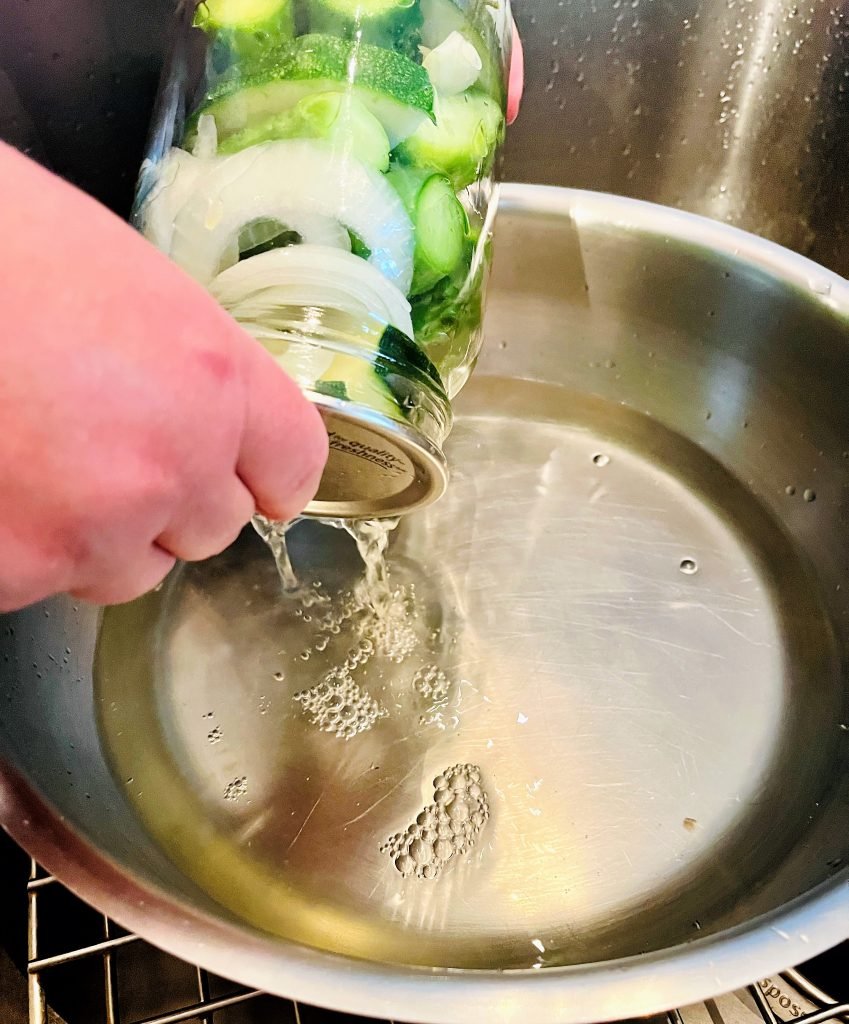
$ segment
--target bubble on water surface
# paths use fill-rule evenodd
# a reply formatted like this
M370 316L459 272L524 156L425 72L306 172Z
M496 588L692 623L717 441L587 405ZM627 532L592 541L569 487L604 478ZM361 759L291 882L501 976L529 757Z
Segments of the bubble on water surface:
M349 739L369 729L380 719L387 715L386 710L354 681L347 666L332 669L313 687L296 693L293 699L300 704L310 723L321 731L330 733L339 738Z
M392 836L380 847L380 851L387 854L401 875L430 879L435 879L453 858L464 854L474 847L489 816L488 799L482 784L480 768L472 764L457 764L444 771L433 780L434 800L418 814L414 823Z
M247 776L242 776L234 779L226 786L224 794L224 799L230 801L235 801L244 796L247 791Z
M450 681L444 672L435 665L431 665L420 668L413 678L412 687L421 697L430 702L441 702L448 698L450 687Z

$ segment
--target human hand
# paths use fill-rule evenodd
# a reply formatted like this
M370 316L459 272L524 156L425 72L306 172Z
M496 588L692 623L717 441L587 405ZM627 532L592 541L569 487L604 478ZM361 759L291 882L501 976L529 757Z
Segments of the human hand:
M327 451L327 435L317 411L263 349L231 320L210 296L118 218L91 199L0 142L0 338L0 610L11 610L62 590L99 603L123 602L148 590L163 578L178 557L192 560L211 556L231 543L256 509L275 519L288 519L300 512L316 490Z

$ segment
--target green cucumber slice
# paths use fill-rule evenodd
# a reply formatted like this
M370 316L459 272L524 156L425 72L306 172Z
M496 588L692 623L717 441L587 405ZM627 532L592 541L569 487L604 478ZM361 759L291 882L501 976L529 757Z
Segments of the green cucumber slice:
M301 36L289 46L267 54L251 74L225 74L196 114L209 113L215 117L220 142L235 134L292 108L305 97L327 92L351 91L381 123L393 147L434 116L434 92L426 71L403 55L374 46L325 35Z
M193 24L211 36L211 48L208 59L208 70L216 75L235 67L244 68L257 64L269 49L278 47L285 40L291 39L294 34L294 0L208 0L197 7Z
M318 393L340 400L348 400L349 396L345 381L338 379L322 379L314 383L314 390Z
M333 143L334 148L347 152L362 162L382 172L389 167L389 140L379 121L357 97L350 93L326 92L305 96L290 110L286 110L263 121L258 121L228 137L219 146L218 153L223 154L234 153L251 146L276 139L305 138L325 139Z
M304 238L298 233L291 230L277 220L265 218L261 218L244 226L239 233L237 243L240 261L273 249L302 243Z
M405 366L412 366L434 383L441 389L443 385L439 372L425 353L404 333L391 325L387 325L381 336L378 348L378 352L389 362L390 366L395 366L403 375ZM385 373L391 372L388 368Z
M398 401L385 381L368 358L343 355L336 355L321 379L315 383L313 390L317 392L334 398L351 401L396 420L401 419L403 414Z
M490 97L478 91L470 91L440 99L436 124L425 122L397 148L397 155L402 162L419 167L431 168L444 174L450 179L455 190L459 191L486 174L491 168L496 147L501 138L504 120L500 105Z
M420 62L419 46L421 42L422 14L419 5L413 0L308 0L308 16L310 32L327 34L351 39L356 38L361 42L381 46Z
M414 225L416 244L414 259L414 274L411 290L412 295L429 290L440 279L453 271L463 257L468 225L468 220L464 208L455 195L450 182L444 175L411 167L395 166L387 177L400 196Z
M411 313L416 341L431 360L439 366L449 398L453 396L465 381L469 371L469 360L476 352L481 334L483 299L491 253L489 240L476 243L487 246L483 257L474 271L476 244L467 241L463 261L452 274L442 279L430 290L413 298Z
M408 11L414 6L413 0L321 0L316 5L338 17L345 18L353 22L361 23L390 14Z
M443 385L436 368L414 343L401 331L388 324L377 342L376 351L381 358L375 365L368 358L337 354L313 388L318 393L355 402L394 419L406 418L409 394L416 389L409 382L410 367L414 367L419 373L428 378L442 391Z
M362 259L369 260L371 256L371 251L361 238L353 231L349 230L348 232L351 245L351 252Z
M286 9L291 7L291 0L204 0L198 5L193 23L198 27L215 30L224 29L251 31L265 27L267 23L283 14Z

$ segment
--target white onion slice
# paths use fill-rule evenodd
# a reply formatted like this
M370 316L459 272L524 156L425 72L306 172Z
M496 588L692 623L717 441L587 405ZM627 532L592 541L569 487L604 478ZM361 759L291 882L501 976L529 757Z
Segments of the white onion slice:
M312 140L292 139L266 143L216 161L210 172L194 182L193 194L176 215L170 253L173 259L197 280L208 287L219 272L230 241L244 225L259 218L274 218L299 233L307 244L332 246L330 223L355 231L372 253L368 262L406 293L412 280L414 241L413 227L399 196L382 175L349 155ZM306 217L316 230L306 230ZM319 236L318 223L326 233Z
M377 317L413 338L409 303L402 292L369 263L349 252L324 246L304 244L273 250L251 257L220 273L210 285L210 293L242 324L260 324L280 306L325 306L349 313L360 322L365 322L370 315Z
M208 114L203 114L198 119L196 139L192 149L192 155L200 159L209 159L216 156L218 147L217 125L213 116Z
M452 31L442 43L427 52L423 60L423 66L427 70L434 88L439 95L448 96L459 94L469 88L477 81L483 66L481 58L474 46L458 31Z
M180 211L191 196L200 177L214 165L211 161L198 159L186 151L174 147L163 157L158 167L150 167L148 172L156 175L155 181L139 212L139 220L142 232L148 240L165 253L170 253L175 220Z

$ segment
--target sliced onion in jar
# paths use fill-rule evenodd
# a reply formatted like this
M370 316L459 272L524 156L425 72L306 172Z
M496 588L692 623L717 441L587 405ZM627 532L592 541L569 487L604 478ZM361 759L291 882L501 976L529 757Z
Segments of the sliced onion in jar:
M412 224L397 193L378 171L368 167L349 155L312 140L292 139L266 143L216 161L212 171L195 182L192 198L180 208L175 220L170 256L200 283L208 286L222 270L228 247L246 224L261 218L275 219L299 234L305 243L327 247L341 240L341 231L351 229L370 251L369 263L405 294L411 284L415 241Z
M328 307L348 313L362 324L372 315L392 325L412 339L413 333L409 303L401 291L368 262L341 249L305 244L268 251L249 258L223 271L211 283L210 292L241 324L261 323L282 306L311 306Z
M192 148L192 155L200 159L208 159L216 156L218 147L217 125L213 116L208 114L203 114L198 119L196 139Z
M428 51L423 58L423 66L428 72L432 83L438 94L445 96L455 95L469 89L477 80L483 67L481 58L474 46L458 31L453 31L436 47Z
M212 161L202 160L179 148L172 148L157 165L144 170L153 176L153 183L137 214L136 220L144 236L163 252L170 254L175 220L181 210L194 193L198 180L214 166Z

